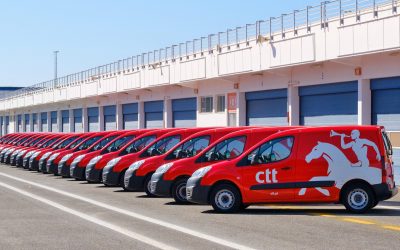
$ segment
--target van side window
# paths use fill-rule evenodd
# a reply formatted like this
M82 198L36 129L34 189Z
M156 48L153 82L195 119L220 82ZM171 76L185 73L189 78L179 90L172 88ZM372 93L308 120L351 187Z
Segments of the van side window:
M266 164L283 160L289 157L293 146L294 138L292 137L284 137L282 138L278 138L267 142L263 144L259 147L251 152L248 156L244 158L244 161L240 161L239 166L251 165Z
M384 145L387 155L389 155L389 156L393 154L392 146L389 138L386 132L384 131L382 131L382 136L384 143Z

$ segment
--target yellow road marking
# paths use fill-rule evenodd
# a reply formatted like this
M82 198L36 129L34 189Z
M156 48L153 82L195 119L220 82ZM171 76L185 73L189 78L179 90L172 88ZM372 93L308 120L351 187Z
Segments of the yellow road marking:
M322 217L333 218L334 218L338 217L338 216L330 214L315 214Z
M332 214L322 213L311 213L311 212L308 214L312 215L317 216L334 219L337 220L342 221L359 224L366 225L374 225L381 228L394 231L400 231L400 226L387 225L372 221L342 216ZM275 205L267 204L269 205L264 205L262 206L278 209L288 209L292 210L301 209L308 209L311 207L307 206L297 206L279 205Z
M357 219L351 218L342 218L344 219L340 219L347 222L357 223L359 224L370 225L375 225L376 223L369 221Z
M400 227L396 226L381 226L385 229L387 229L396 231L400 231Z

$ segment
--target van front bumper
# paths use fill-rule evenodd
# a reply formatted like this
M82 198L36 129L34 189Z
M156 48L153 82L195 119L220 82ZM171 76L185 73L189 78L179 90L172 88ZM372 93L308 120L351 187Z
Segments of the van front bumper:
M109 172L106 172L103 168L102 179L103 184L110 186L119 186L120 184L120 176L121 172L114 172L113 169L110 169Z
M124 185L127 190L132 191L143 191L144 189L144 184L145 176L138 176L136 175L136 171L133 171L133 172L128 169L125 173L124 178Z
M211 186L207 186L203 185L200 184L201 180L201 177L192 177L188 179L186 186L186 196L188 201L193 203L204 204L209 204L209 193L211 189Z
M81 167L77 166L73 168L72 171L71 177L72 177L79 180L85 180L86 178L85 174L86 168L87 167ZM71 169L70 170L71 172Z
M163 197L171 197L171 187L173 182L169 180L165 180L163 179L164 173L155 173L152 175L151 182L150 191L155 195Z
M104 169L97 169L96 170L95 165L87 165L87 166L85 170L85 176L87 181L90 182L100 183L102 180L102 170Z

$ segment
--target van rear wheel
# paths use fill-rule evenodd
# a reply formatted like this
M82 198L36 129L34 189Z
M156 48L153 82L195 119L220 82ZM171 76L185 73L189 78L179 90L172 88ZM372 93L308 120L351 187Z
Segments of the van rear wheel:
M364 213L371 209L374 205L376 203L375 201L375 197L372 190L367 184L362 183L359 183L348 186L343 192L342 202L348 211L355 213Z
M220 213L232 213L236 212L240 210L242 206L242 202L241 195L238 189L234 186L230 184L222 184L218 185L214 188L213 189L211 193L210 200L211 204L216 211Z

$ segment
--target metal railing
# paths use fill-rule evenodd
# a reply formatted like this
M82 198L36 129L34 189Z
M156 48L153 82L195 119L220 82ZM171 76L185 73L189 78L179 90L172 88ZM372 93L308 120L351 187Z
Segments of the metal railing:
M344 18L355 15L356 21L360 21L361 14L368 11L373 13L373 17L377 17L380 10L385 9L391 9L392 13L396 14L400 5L400 0L333 0L331 1L325 1L315 6L308 6L304 9L298 10L275 17L270 18L212 34L145 53L140 54L133 56L107 64L45 82L40 83L14 91L10 92L0 100L40 92L47 91L62 87L75 85L95 80L101 77L110 77L121 73L139 70L144 67L154 65L158 65L186 57L201 54L218 52L223 47L227 47L244 43L248 43L262 37L273 40L275 35L284 38L288 31L297 36L299 29L306 29L307 32L311 32L311 27L318 25L322 28L326 28L329 22L335 19L339 20L341 25L344 25Z

